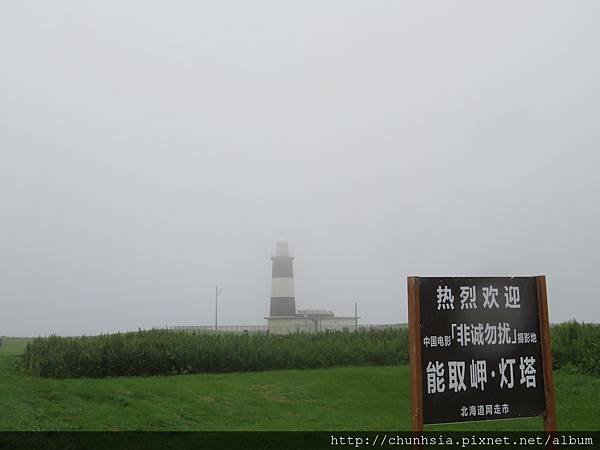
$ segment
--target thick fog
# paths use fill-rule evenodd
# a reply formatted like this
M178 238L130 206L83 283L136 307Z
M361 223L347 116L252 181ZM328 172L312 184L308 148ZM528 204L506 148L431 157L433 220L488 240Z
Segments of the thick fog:
M600 322L598 279L600 271L600 46L600 3L592 1L401 2L333 1L92 2L58 1L2 2L0 8L0 335L86 334L169 325L212 325L215 284L224 287L219 300L219 324L266 324L270 299L271 255L276 240L285 237L295 255L296 307L330 309L339 315L353 315L356 301L362 324L407 322L406 277L410 275L547 275L551 321L579 320Z

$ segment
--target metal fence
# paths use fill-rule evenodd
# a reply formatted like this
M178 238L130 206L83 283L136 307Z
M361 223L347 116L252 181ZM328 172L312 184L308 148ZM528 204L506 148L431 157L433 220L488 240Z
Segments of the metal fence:
M210 333L218 332L233 333L246 333L267 334L269 330L267 325L222 325L217 327L217 329L213 326L169 326L168 329L175 331L203 332ZM406 328L408 324L359 324L359 331L364 331L390 329L395 329ZM350 331L354 331L352 326Z
M215 330L215 326L170 326L167 328L174 331L207 332L205 333L218 332L241 333L252 333L267 334L268 330L267 325L226 325L224 326L218 326Z

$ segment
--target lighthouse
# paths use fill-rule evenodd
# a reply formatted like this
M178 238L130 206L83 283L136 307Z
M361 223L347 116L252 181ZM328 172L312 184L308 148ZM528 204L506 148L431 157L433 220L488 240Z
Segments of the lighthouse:
M291 317L296 315L293 267L293 262L294 258L290 253L288 243L284 241L277 241L275 253L271 258L273 264L272 269L271 299L270 306L270 317Z
M275 252L271 258L272 262L272 271L270 313L266 318L268 322L268 330L269 334L314 333L329 331L358 331L358 318L355 312L355 317L338 317L332 311L319 309L315 310L296 310L293 267L294 258L291 254L286 241L277 241Z

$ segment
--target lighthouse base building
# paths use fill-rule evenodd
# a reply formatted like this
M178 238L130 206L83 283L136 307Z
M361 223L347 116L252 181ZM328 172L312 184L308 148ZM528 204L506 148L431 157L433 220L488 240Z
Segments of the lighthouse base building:
M313 333L331 331L355 331L357 327L357 317L336 317L333 312L324 310L299 310L296 315L292 316L267 317L269 334L287 334L296 332Z
M298 332L309 333L332 331L358 331L358 317L336 317L333 312L326 310L296 310L295 301L293 266L294 257L290 253L287 242L279 241L276 245L276 252L271 258L273 262L270 314L267 318L269 334L286 334Z

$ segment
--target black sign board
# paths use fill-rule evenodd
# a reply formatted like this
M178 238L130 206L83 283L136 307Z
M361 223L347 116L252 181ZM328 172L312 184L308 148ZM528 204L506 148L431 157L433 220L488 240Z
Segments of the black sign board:
M552 390L552 379L546 387L549 367L545 363L545 352L550 350L544 346L548 338L547 312L540 318L540 296L538 290L538 277L507 277L503 278L469 277L460 278L410 277L409 282L409 328L411 336L411 371L413 375L413 414L418 403L418 420L421 424L429 424L543 416L547 415L547 396ZM544 308L546 308L544 282Z

